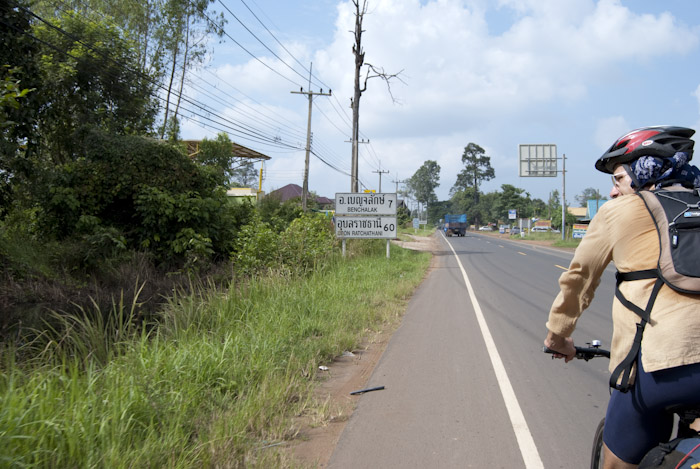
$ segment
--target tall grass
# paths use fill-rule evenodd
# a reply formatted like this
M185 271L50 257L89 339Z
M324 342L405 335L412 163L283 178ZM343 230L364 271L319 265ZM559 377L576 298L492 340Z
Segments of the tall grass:
M155 327L132 329L130 336L104 337L105 325L90 323L86 316L73 319L70 338L44 342L44 360L18 363L15 358L22 351L6 345L0 352L0 467L278 467L285 464L277 453L263 449L296 435L292 417L310 406L316 369L336 356L357 346L367 332L400 315L406 300L423 277L430 255L392 247L391 259L386 259L382 241L360 247L365 254L333 259L327 268L306 278L279 277L255 279L229 289L201 288L196 294L173 297ZM127 325L132 307L117 303L115 314ZM107 341L120 346L102 348Z

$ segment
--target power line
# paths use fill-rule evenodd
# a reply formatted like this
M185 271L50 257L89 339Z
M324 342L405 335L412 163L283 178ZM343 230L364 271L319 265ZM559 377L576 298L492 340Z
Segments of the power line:
M321 85L327 89L331 89L331 87L325 84L317 77L311 73L311 70L307 69L284 45L284 44L277 39L277 38L269 29L260 19L249 7L244 0L240 0L244 5L256 19L282 48L301 66L304 71L309 73L312 77L317 79Z
M229 34L223 28L218 26L207 14L200 10L200 14L205 18L213 25L217 28L219 28L221 33L225 35L244 51L248 54L258 62L271 71L286 80L298 87L300 87L300 85L271 67L247 49Z
M264 47L271 53L283 64L291 70L305 80L305 77L291 66L288 64L271 49L250 30L228 7L224 4L222 0L219 0L219 2L229 13L232 16Z
M186 102L206 112L214 115L219 119L231 123L228 126L211 118L183 106L184 110L205 119L226 127L231 131L251 140L275 145L285 147L297 149L297 147L291 145L283 142L276 141L258 132L254 129L250 129L209 111L206 107L190 99L184 95L172 92ZM164 86L138 70L134 70L122 63L106 54L94 46L83 41L20 5L15 5L38 20L72 40L83 45L104 58L114 63L123 69L131 72L149 81L159 89L165 90ZM41 39L26 31L20 30L13 26L3 22L6 25L61 53L78 61L84 60L75 56L55 45ZM168 100L157 95L154 96L162 101L168 102Z

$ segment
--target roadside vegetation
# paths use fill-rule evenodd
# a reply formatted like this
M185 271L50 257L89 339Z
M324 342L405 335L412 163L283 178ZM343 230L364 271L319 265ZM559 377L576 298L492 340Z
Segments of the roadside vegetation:
M551 242L551 245L555 247L570 248L575 248L580 244L580 239L572 239L569 229L567 232L563 241L561 233L557 233L549 231L545 232L528 233L523 236L519 234L510 236L510 239L515 240L544 241Z
M386 259L383 241L350 242L345 260L334 250L303 249L291 262L307 264L301 271L267 265L267 274L247 277L222 288L209 284L192 285L189 293L172 295L163 309L146 321L137 316L138 292L130 304L117 297L111 310L56 316L58 327L47 329L29 339L3 343L1 359L0 461L8 467L283 467L280 455L265 448L296 436L292 417L320 406L311 399L318 366L359 345L368 332L398 318L407 299L423 277L430 255L392 247L391 259ZM322 237L323 231L308 230Z
M250 186L254 168L233 155L231 138L225 133L200 141L195 152L179 136L180 95L189 71L206 57L206 35L221 29L208 18L218 18L207 1L136 2L125 10L122 2L91 2L71 6L43 1L0 3L2 58L0 65L0 440L0 467L284 467L283 455L265 449L295 436L293 417L320 405L311 398L318 366L359 345L368 332L396 319L428 266L429 254L394 248L387 260L384 242L351 240L344 259L329 219L320 213L303 213L297 201L280 202L269 196L255 202L236 203L226 196L226 188Z

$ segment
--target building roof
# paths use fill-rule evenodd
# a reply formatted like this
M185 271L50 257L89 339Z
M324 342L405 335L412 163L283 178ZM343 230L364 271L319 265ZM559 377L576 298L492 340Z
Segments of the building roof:
M260 153L256 151L243 146L236 143L232 142L232 152L234 157L250 159L257 161L264 160L270 160L271 157ZM187 147L187 152L189 156L193 156L199 152L199 146L202 140L184 140L183 143L185 143Z
M270 194L280 198L280 201L283 202L297 197L301 198L302 194L302 187L296 184L289 184L274 191L271 191ZM321 205L326 205L333 204L332 200L326 197L319 196L316 198L316 202Z
M587 207L567 207L567 212L577 217L586 217L587 215Z

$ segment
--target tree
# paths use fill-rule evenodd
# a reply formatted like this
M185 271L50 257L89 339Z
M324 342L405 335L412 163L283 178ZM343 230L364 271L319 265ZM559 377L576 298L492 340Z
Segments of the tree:
M358 165L359 123L359 110L361 95L367 88L367 83L370 78L380 78L385 81L391 95L390 81L395 78L399 78L400 72L393 74L386 73L382 67L377 67L369 63L365 63L365 53L362 47L363 20L368 8L368 0L351 0L355 8L355 26L354 35L355 41L352 48L355 58L354 91L353 97L351 101L352 113L352 154L351 177L351 192L359 192ZM367 67L365 74L363 86L360 85L363 65Z
M575 196L576 201L578 202L580 207L587 207L587 200L607 200L607 197L601 197L600 192L596 189L592 187L584 189L580 195Z
M531 217L531 202L529 196L524 197L523 195L525 191L509 184L503 184L501 187L501 193L495 205L497 218L504 220L508 219L508 210L516 210L518 217L523 218Z
M431 160L427 160L414 174L409 180L407 184L414 195L416 200L424 204L427 204L438 201L434 191L439 184L439 179L440 167L436 161Z
M539 199L534 199L531 201L532 211L532 215L539 218L543 218L550 219L547 208L547 204L543 200Z
M63 164L73 159L74 149L81 144L86 130L97 128L116 134L146 134L152 129L157 108L154 98L153 80L139 71L135 56L129 43L115 26L107 24L106 20L93 21L68 12L50 21L38 24L34 29L34 33L42 42L41 60L40 65L43 80L41 92L43 102L39 112L38 129L42 137L43 154L54 164Z
M249 160L242 160L237 166L233 168L233 177L231 181L231 186L245 187L249 187L253 186L257 179L258 175L253 162Z
M561 222L562 218L562 214L560 210L553 213L551 218L552 222L552 227L558 229L562 229L562 224ZM577 220L574 215L567 211L566 214L566 226L572 226Z
M554 189L550 194L549 198L547 202L547 218L552 219L554 213L561 212L561 200L558 190Z
M474 143L469 143L465 148L462 157L462 162L466 167L458 174L456 182L452 189L453 192L470 188L474 188L474 201L478 203L479 197L478 187L480 182L490 180L495 177L495 172L490 163L490 157L485 155L485 149Z
M4 25L3 32L0 36L0 218L6 214L14 199L15 186L29 176L31 169L28 159L33 152L37 141L36 121L41 95L35 91L40 85L40 75L38 65L38 44L31 36L31 14L22 1L11 6L9 2L0 2L0 20Z
M165 46L170 58L170 72L167 85L164 117L161 129L161 138L165 138L166 130L174 128L168 123L171 96L175 82L175 77L178 67L181 67L179 79L179 86L173 118L177 118L187 71L193 67L200 66L207 54L206 37L213 33L220 37L224 32L223 28L225 21L222 14L218 17L207 14L207 6L215 0L167 0L163 6L164 22L158 36Z
M196 161L209 171L216 184L221 187L230 187L235 174L233 166L235 160L233 150L232 142L226 133L220 132L213 141L204 137L199 146L199 151L195 157Z

